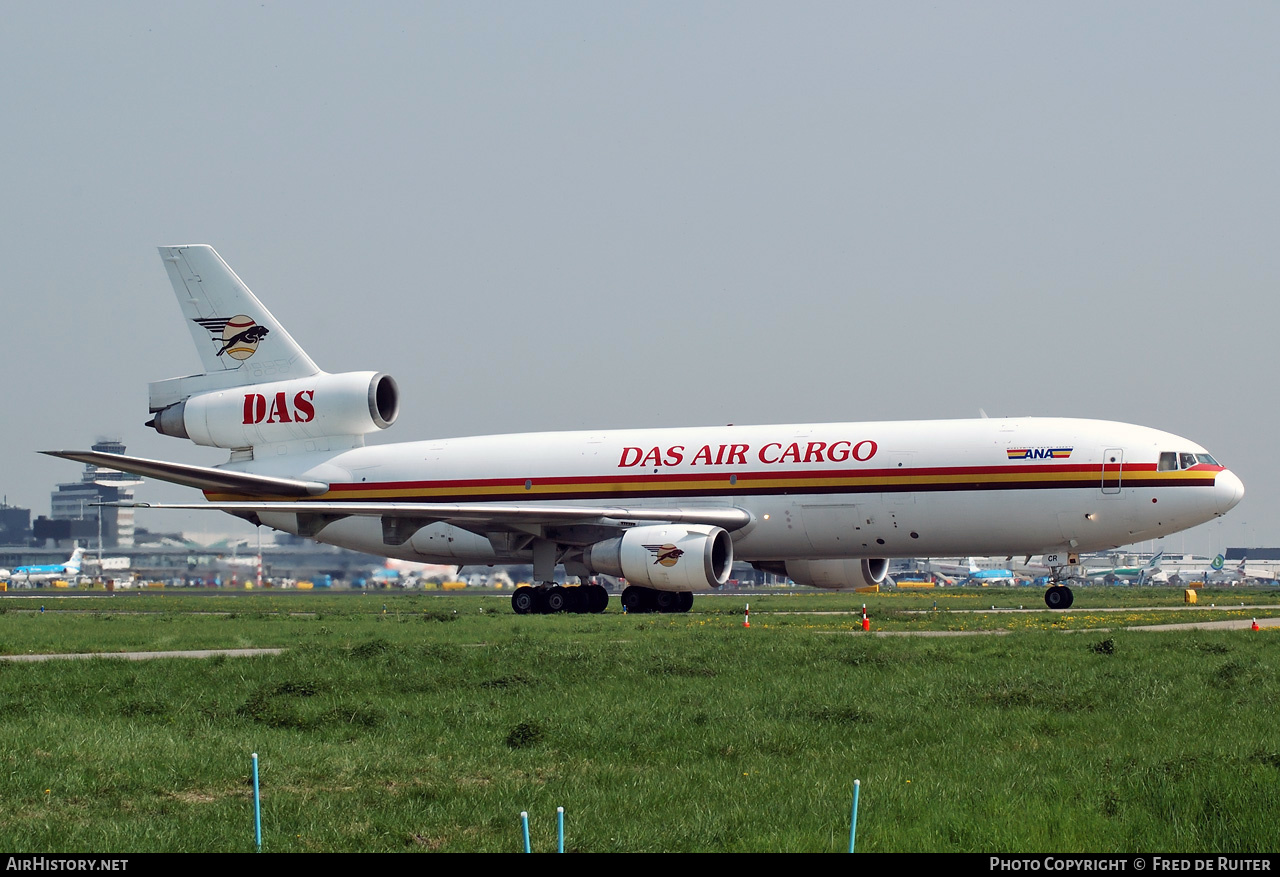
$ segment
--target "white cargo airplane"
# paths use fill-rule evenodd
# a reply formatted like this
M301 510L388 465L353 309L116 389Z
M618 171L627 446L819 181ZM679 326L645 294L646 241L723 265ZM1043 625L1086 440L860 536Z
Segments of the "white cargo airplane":
M848 589L881 582L891 557L1060 554L1063 567L1079 552L1105 550L1174 533L1223 515L1243 498L1243 483L1194 442L1165 432L1122 423L1062 418L1027 418L674 428L497 435L366 446L364 437L392 425L400 407L399 389L390 375L372 372L331 374L321 371L211 247L189 244L159 250L203 363L203 373L150 384L151 427L164 434L231 451L227 463L208 467L81 451L48 451L52 455L202 489L208 502L161 507L218 509L263 525L351 549L415 561L450 564L532 564L538 586L515 591L515 612L602 611L608 600L603 587L553 588L554 569L562 563L568 575L626 577L623 605L633 610L688 611L694 589L723 586L735 558L814 587ZM1058 583L1045 593L1051 609L1071 606L1070 589ZM1158 467L1163 452L1189 461L1187 466Z

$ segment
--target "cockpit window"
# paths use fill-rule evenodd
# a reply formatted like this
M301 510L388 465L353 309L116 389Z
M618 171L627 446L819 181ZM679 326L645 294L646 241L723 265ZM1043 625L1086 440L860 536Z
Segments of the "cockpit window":
M1199 464L1220 465L1212 456L1206 453L1174 452L1160 452L1156 471L1175 471L1181 469L1189 469Z

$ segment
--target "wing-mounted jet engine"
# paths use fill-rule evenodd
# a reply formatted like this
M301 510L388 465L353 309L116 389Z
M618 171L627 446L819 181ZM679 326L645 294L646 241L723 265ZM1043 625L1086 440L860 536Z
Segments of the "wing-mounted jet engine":
M786 576L798 584L832 590L853 590L883 583L888 570L889 560L882 558L846 558L842 559L793 560L753 563L754 567L762 571Z
M727 531L714 525L641 525L627 530L621 536L593 544L584 550L582 560L590 572L625 578L629 584L620 597L628 611L687 611L692 605L694 589L719 588L728 581L733 561L733 543Z

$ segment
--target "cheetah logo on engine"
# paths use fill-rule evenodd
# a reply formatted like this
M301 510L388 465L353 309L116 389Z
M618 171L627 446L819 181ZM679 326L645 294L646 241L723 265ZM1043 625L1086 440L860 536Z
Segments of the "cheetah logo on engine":
M653 554L654 558L654 565L660 564L666 567L674 567L685 552L672 544L669 543L660 545L643 545L647 550Z
M250 358L256 351L259 343L270 331L267 327L259 325L250 317L243 315L237 315L228 319L218 318L198 319L194 321L210 332L211 339L221 347L216 354L219 358L226 354L231 358L240 361Z

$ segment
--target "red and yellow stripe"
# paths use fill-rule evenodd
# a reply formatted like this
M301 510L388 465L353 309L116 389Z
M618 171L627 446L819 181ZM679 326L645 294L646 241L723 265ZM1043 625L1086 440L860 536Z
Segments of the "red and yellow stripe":
M1119 479L1111 468L1104 473L1100 464L1060 465L1029 465L1016 467L942 467L898 469L756 471L701 473L668 473L516 478L496 478L334 483L326 493L303 500L325 502L480 502L570 500L581 499L620 501L634 498L757 495L806 495L928 492L1120 488L1213 487L1219 467L1200 465L1188 470L1158 471L1153 464L1125 464ZM268 498L205 491L210 501L264 500Z

